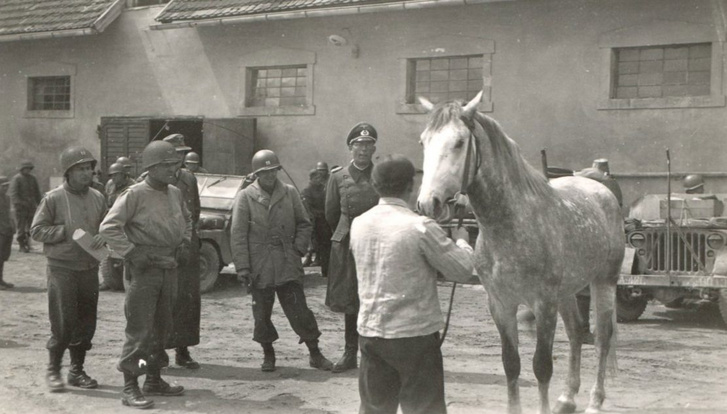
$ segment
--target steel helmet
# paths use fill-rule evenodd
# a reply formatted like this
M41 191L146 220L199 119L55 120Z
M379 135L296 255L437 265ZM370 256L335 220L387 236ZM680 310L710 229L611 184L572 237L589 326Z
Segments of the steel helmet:
M698 189L704 185L704 180L701 174L690 174L685 177L683 181L683 186L686 191L692 191Z
M273 151L264 149L266 150L261 150L256 153L255 154L252 159L252 165L253 173L257 173L263 171L277 169L281 167L279 160L277 156Z
M117 162L111 165L108 170L108 174L111 175L118 173L125 173L125 167L121 163Z
M328 172L329 171L328 164L325 162L322 161L318 162L316 166L316 170Z
M152 166L163 163L178 163L180 160L173 145L164 141L151 141L142 152L142 166L144 170L148 170Z
M195 152L190 152L185 155L184 162L186 164L190 163L194 163L196 164L200 163L200 159L199 155Z
M91 162L92 168L95 168L96 160L91 153L86 148L78 146L72 146L65 149L60 156L60 162L63 173L65 175L71 167L83 163Z
M18 170L23 170L21 169L28 168L33 169L34 167L34 165L32 161L28 160L23 160L18 168Z
M121 156L116 159L115 163L121 164L124 168L129 168L133 167L133 163L130 158L123 156Z

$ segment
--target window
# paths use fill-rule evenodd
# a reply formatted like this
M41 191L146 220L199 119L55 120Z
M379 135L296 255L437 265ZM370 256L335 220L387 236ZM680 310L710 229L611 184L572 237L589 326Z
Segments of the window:
M164 4L168 3L171 0L127 0L127 6L130 7L139 7L155 5Z
M408 82L407 103L413 104L418 96L425 97L433 103L437 103L454 99L471 100L483 87L483 55L471 55L469 56L409 59L408 64L407 76Z
M612 98L619 99L683 97L688 96L706 96L710 95L712 45L708 43L655 47L622 48L614 50L616 63L615 69L613 94Z
M274 116L297 115L315 115L315 108L313 101L313 72L316 60L316 53L305 50L274 47L257 51L240 57L240 80L239 115L244 116Z
M71 80L70 76L48 76L46 77L32 77L28 78L28 86L29 90L28 97L28 111L67 111L71 109Z
M418 97L425 97L434 104L455 99L470 100L476 96L478 92L483 91L482 100L478 105L478 111L489 112L493 111L492 94L492 58L495 51L494 41L477 37L454 35L440 35L435 37L423 38L409 44L401 49L400 64L400 91L397 96L396 114L423 114L427 112L418 102Z
M306 105L307 87L307 69L305 65L296 65L298 66L260 68L256 69L251 69L251 95L248 100L248 107L303 107Z
M599 45L601 55L600 97L598 103L598 110L621 110L724 107L726 102L723 90L724 52L721 44L715 36L714 26L675 21L650 20L638 25L614 30L599 35Z

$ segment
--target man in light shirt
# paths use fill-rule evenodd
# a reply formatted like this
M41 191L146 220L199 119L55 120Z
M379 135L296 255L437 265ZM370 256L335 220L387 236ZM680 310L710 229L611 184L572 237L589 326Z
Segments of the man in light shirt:
M447 279L465 282L473 275L473 250L463 238L454 243L433 220L419 215L410 210L407 204L414 187L415 168L407 158L399 155L385 156L374 168L372 175L373 186L381 198L378 204L354 220L351 229L351 248L356 266L360 304L357 323L362 358L359 374L360 414L383 413L396 413L400 404L403 413L445 413L443 366L438 332L444 325L437 293L436 277L438 271Z

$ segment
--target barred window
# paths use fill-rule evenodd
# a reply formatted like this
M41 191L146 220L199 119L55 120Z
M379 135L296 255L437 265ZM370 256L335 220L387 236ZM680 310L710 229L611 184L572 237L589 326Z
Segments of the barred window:
M483 66L484 62L483 55L462 56L409 59L407 63L407 103L415 103L418 96L426 97L430 102L435 103L456 99L471 100L479 91L483 90Z
M33 111L56 110L66 111L71 109L71 76L49 76L47 77L32 77L28 78L28 86L29 90L28 97L28 110Z
M709 96L711 87L712 47L711 43L700 43L669 46L620 48L614 50L616 59L614 69L612 94L611 98L624 99Z
M307 65L297 65L293 66L288 66L257 68L250 69L251 73L251 92L249 95L247 105L249 107L301 107L306 106L307 97L308 70Z

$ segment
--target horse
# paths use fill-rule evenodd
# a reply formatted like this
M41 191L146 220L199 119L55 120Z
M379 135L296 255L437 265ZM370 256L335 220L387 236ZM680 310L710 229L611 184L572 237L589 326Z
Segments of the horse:
M553 370L552 353L558 312L564 321L570 348L566 386L553 410L557 413L573 413L576 408L575 397L580 387L581 348L584 337L575 297L576 292L590 285L595 317L596 354L598 359L598 369L586 413L599 413L605 398L605 374L616 370L615 348L616 334L615 302L617 281L624 254L624 234L622 217L616 197L602 184L584 177L562 177L550 181L523 158L517 144L507 136L497 121L476 110L481 93L467 103L458 100L441 103L435 106L426 99L419 100L429 112L427 124L420 138L424 153L422 182L417 200L418 211L438 221L451 216L452 201L467 193L480 230L475 246L474 259L477 273L488 294L488 308L500 334L503 365L507 381L509 414L521 414L518 379L520 373L517 310L522 303L534 312L537 342L532 366L538 383L540 414L551 413L548 392Z

